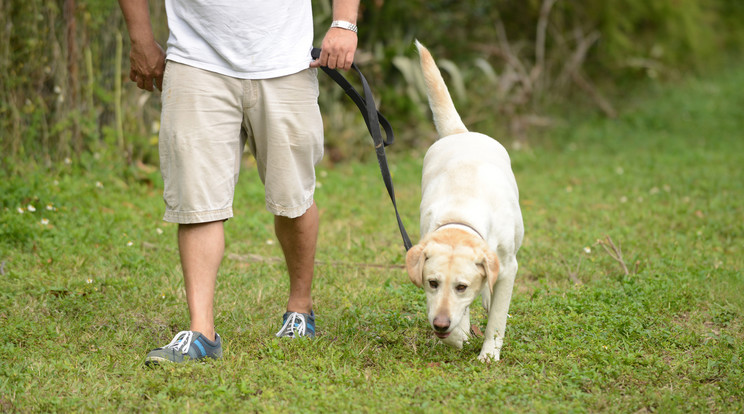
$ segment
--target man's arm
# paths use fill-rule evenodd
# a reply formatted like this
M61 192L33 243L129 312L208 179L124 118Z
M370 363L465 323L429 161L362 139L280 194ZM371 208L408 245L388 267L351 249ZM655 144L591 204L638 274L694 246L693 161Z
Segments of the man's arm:
M321 47L321 54L319 58L311 63L311 67L327 66L332 69L338 68L348 70L353 62L358 40L356 32L345 28L337 27L332 27L327 32L323 40ZM333 0L333 20L347 22L356 25L360 0Z
M125 19L131 41L130 60L130 79L137 84L139 88L153 91L153 80L158 89L162 89L162 83L165 64L165 52L155 40L151 25L149 9L147 0L119 0L119 4Z

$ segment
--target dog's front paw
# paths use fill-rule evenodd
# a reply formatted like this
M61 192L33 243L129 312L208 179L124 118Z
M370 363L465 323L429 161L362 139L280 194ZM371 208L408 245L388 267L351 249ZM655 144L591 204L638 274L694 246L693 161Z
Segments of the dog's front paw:
M446 338L441 338L440 341L445 344L451 347L453 347L457 349L462 349L463 347L463 343L465 342L465 338L463 338L463 336L456 334L454 332Z
M470 337L468 332L464 330L457 326L448 337L440 339L443 343L447 345L458 349L462 349L464 343L467 343Z
M486 363L497 362L500 358L500 351L494 348L489 350L486 349L482 349L480 354L478 358L481 362Z

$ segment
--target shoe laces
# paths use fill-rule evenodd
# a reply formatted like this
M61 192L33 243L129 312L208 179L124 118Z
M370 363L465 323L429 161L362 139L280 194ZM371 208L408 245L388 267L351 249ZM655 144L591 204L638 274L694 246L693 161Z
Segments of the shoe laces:
M277 337L287 336L294 337L295 335L300 337L305 335L307 323L306 325L305 317L300 313L296 312L292 312L287 318L280 330L276 334Z
M176 351L179 351L183 354L187 354L190 348L190 347L194 333L193 331L180 331L169 344L163 347L163 349L172 349Z

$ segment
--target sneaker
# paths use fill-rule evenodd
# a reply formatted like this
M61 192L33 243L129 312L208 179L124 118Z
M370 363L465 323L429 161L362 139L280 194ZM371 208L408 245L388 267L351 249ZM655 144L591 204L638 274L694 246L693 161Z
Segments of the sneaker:
M314 311L309 314L294 312L286 312L283 316L283 325L280 330L276 334L277 337L284 337L295 338L302 337L315 338L315 320Z
M145 365L157 365L162 362L169 363L167 362L179 363L191 360L197 360L205 358L220 358L222 354L221 339L219 335L215 334L216 340L212 341L203 336L201 333L194 331L180 331L169 344L163 347L155 349L149 352L145 360Z

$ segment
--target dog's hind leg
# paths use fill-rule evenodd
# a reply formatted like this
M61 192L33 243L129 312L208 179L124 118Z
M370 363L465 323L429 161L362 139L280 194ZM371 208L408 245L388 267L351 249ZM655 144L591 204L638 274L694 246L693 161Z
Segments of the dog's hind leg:
M484 342L479 357L482 362L497 361L500 359L500 351L503 345L504 336L513 287L517 271L518 265L515 258L509 262L502 264L502 268L497 281L495 284L488 312L488 320L484 336Z

